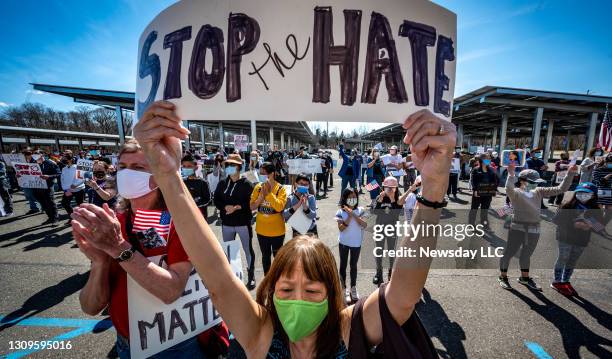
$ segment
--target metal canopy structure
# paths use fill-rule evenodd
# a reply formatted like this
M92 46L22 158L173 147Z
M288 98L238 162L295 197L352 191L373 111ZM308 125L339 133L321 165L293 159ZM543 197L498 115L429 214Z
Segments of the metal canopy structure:
M256 121L244 121L196 121L187 123L205 128L220 128L220 142L228 142L224 137L226 131L248 134L252 138L254 130L260 139L267 137L263 142L272 147L273 140L279 137L280 141L275 142L283 147L298 144L308 144L313 143L313 134L305 121L287 122ZM120 142L124 142L125 137L123 121L123 110L134 111L135 93L131 92L106 90L32 83L33 89L72 98L75 102L115 108L117 116L117 125ZM281 135L273 136L276 128ZM189 141L188 145L196 142Z
M549 158L552 137L556 135L585 134L587 139L585 149L594 146L598 119L605 112L606 104L612 103L612 97L502 87L486 86L455 99L452 120L458 127L458 144L463 144L466 136L484 136L492 139L492 145L505 148L507 137L532 137L532 147L545 147L545 157ZM385 142L390 139L397 139L404 135L400 124L393 124L364 135L364 139ZM545 144L540 141L540 136L545 136Z

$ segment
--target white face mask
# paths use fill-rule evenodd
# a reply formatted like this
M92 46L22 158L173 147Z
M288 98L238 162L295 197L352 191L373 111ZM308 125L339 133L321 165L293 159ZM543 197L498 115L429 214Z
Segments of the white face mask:
M581 192L577 192L575 195L577 200L582 203L585 203L589 201L593 198L593 194L591 193Z
M36 161L37 161L42 158L42 155L37 154L33 154L35 155L32 155L32 159Z
M357 198L349 198L347 199L347 203L350 207L354 207L356 206L358 201L357 202Z
M117 172L117 177L116 175L118 193L122 198L131 199L139 198L148 194L158 188L151 189L149 183L152 174L147 172L139 171L128 169L122 169Z

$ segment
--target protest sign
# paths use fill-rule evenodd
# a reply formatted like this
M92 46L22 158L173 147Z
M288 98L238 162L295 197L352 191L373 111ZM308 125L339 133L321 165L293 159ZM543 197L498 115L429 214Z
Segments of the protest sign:
M313 222L313 220L307 217L301 207L287 220L287 224L289 225L294 229L301 234L306 234L310 228Z
M358 121L403 122L409 113L425 108L450 121L454 94L457 40L456 35L456 14L440 6L426 0L339 0L331 3L317 0L182 0L162 11L142 32L138 46L136 89L136 119L140 118L145 109L155 100L168 100L176 104L178 115L184 120L219 121L245 121L245 115L251 119L270 121Z
M146 358L186 340L220 323L222 319L213 306L205 284L194 269L191 274L181 297L171 304L165 304L142 287L128 274L128 301L131 358ZM240 254L240 241L220 242L235 275L242 280L242 264ZM148 257L153 263L165 265L161 260L162 256Z
M460 173L460 159L458 158L453 158L451 163L451 167L450 172L453 173Z
M248 136L246 135L234 135L234 148L239 151L244 152L242 151L247 151L248 147Z
M13 166L15 169L18 185L22 188L47 189L47 182L40 177L42 174L40 167L37 163L20 163L14 162Z
M12 154L2 154L2 157L7 166L13 167L13 163L25 163L27 162L24 155L20 153L16 153Z
M77 160L76 178L81 179L90 179L92 178L93 166L94 161L90 160L82 159Z
M322 173L322 169L320 159L288 159L287 164L289 167L289 174L297 174L304 173L302 174Z

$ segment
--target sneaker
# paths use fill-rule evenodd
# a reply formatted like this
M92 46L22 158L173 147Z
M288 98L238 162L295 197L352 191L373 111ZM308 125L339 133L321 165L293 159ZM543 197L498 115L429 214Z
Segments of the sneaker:
M351 303L351 293L350 293L348 288L344 288L344 295L345 303Z
M382 273L376 273L376 274L373 278L373 284L378 285L382 284Z
M353 302L357 302L359 299L359 295L355 286L353 286L352 288L351 286L350 295L351 299Z
M49 225L49 224L53 225L57 224L57 218L50 218L48 219L41 224L42 225Z
M252 279L248 281L246 285L246 288L250 291L256 288L256 281L253 279Z
M561 294L565 296L571 296L571 292L568 287L567 284L568 283L558 282L553 282L555 283L551 283L550 287Z
M524 285L533 290L540 291L542 291L542 288L534 282L532 278L530 277L521 277L517 278L517 280L519 283Z
M570 282L566 282L566 287L570 293L570 296L578 296L578 294L576 290L573 287Z
M512 288L508 280L508 277L499 276L498 279L499 285L503 288L507 290L511 290Z

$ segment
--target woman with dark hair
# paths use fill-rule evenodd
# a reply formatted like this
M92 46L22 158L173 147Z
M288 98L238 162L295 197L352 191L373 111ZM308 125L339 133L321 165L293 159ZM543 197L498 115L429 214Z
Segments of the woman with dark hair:
M317 221L316 223L317 215L316 195L310 193L311 181L309 177L302 173L297 175L294 185L294 191L287 197L286 206L282 213L285 221L288 221L296 212L301 210L304 215L310 220L310 225L306 234L311 235L318 236ZM293 227L293 237L299 234L297 230Z
M357 189L352 189L348 188L343 191L340 201L340 209L336 212L335 219L338 224L339 232L339 244L340 266L339 271L346 304L347 303L355 302L360 299L356 288L357 274L357 265L359 258L363 238L364 230L368 225L363 218L365 211L362 207L359 207L358 194ZM346 270L350 254L350 292L346 284Z
M186 138L187 134L179 131L182 121L175 113L175 104L160 100L149 107L134 129L135 136L145 144L147 156L172 213L180 213L175 222L191 259L209 291L214 306L231 328L232 333L249 358L344 358L349 355L353 358L367 358L371 348L376 347L376 354L390 359L411 356L429 358L437 357L435 349L413 308L420 300L431 261L428 257L418 258L419 270L414 270L414 259L398 258L390 282L375 292L359 300L357 304L345 307L343 302L338 272L332 252L324 243L315 237L297 236L282 247L260 285L254 300L233 271L212 230L202 218L178 176L178 164L180 153L180 140ZM449 172L451 155L456 141L456 130L453 124L434 115L426 109L410 115L403 125L406 130L405 143L411 145L413 157L423 179L423 187L414 217L414 222L428 224L438 223L449 178L438 174ZM413 242L406 238L402 244L402 250L407 250L408 246L433 250L436 246L436 235L417 233ZM271 197L277 186L269 177L274 175L264 167L262 171L268 178L265 185L258 185L263 196L253 207L262 206L264 200L281 202ZM153 119L164 116L164 124Z
M491 164L491 160L488 153L483 153L477 157L478 167L473 170L470 176L471 182L471 187L473 192L471 204L471 209L469 213L469 223L474 224L476 219L476 215L479 208L480 208L480 222L484 225L485 229L489 229L488 216L488 210L490 207L492 200L496 193L498 184L496 175L494 171L490 166Z
M601 157L603 154L603 150L600 148L591 148L588 153L587 157L583 159L580 165L580 183L588 182L592 182L592 177L594 168L597 164L596 161L597 157Z
M563 152L560 156L560 160L555 162L555 172L553 178L553 183L557 184L561 183L567 174L567 170L570 164L569 158L569 154L567 152ZM549 197L548 202L550 204L556 204L557 206L561 204L565 193L561 193L553 197Z
M109 175L110 165L105 162L100 160L95 160L93 166L93 178L85 181L86 186L89 187L87 190L89 200L88 202L100 207L102 207L104 203L108 203L109 207L114 208L116 201L116 195L117 195L115 179Z
M384 179L382 185L383 189L377 198L373 213L376 215L376 225L395 225L403 208L404 202L400 200L400 195L398 185L398 180L391 175ZM397 238L395 233L389 236L385 235L383 239L376 241L376 247L380 248L381 254L386 242L387 250L395 250ZM373 284L378 285L383 284L383 273L382 256L376 256L376 273L373 279ZM389 256L389 260L388 279L390 279L394 262L394 256Z
M282 213L285 208L287 200L287 195L284 186L277 181L276 182L275 167L271 162L264 162L260 168L260 181L253 190L250 199L250 211L257 211L256 222L256 232L262 256L262 264L264 271L264 275L269 270L271 263L271 257L276 255L279 249L283 246L285 235L285 222Z
M585 182L578 185L571 199L560 206L553 221L557 225L556 238L558 242L558 256L554 268L554 279L550 287L567 296L578 296L577 292L570 283L570 279L576 264L582 253L588 245L593 231L600 232L605 232L604 228L607 223L604 222L603 212L597 202L597 188L593 183Z
M385 170L381 159L380 158L380 152L377 148L373 148L371 157L368 159L367 168L367 184L372 184L370 183L376 182L377 186L369 191L371 202L369 206L373 208L376 204L376 200L381 192L382 183L385 177Z

